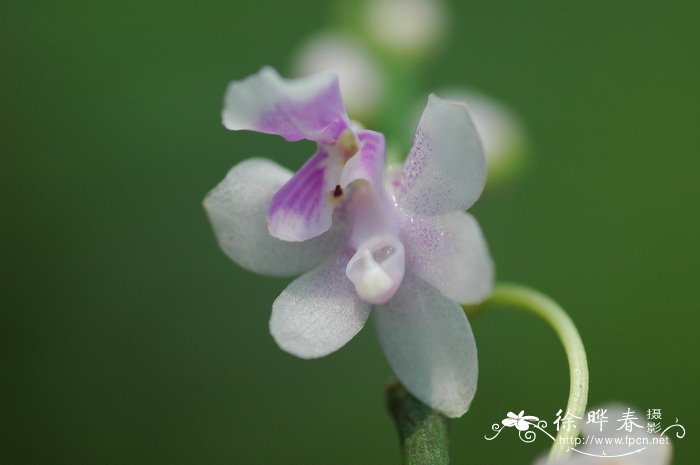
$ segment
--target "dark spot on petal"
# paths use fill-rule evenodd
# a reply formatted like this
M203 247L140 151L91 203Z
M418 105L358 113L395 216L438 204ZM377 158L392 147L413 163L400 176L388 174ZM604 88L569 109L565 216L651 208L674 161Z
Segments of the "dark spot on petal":
M343 195L343 190L340 185L336 185L333 195L336 199L337 198Z

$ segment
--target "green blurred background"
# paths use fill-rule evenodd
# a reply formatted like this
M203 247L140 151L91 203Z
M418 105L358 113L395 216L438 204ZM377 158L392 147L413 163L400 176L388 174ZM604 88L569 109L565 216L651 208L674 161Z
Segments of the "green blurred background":
M2 1L0 15L0 235L0 464L398 464L396 433L384 407L383 387L391 375L370 326L342 351L318 361L301 361L279 350L266 329L272 301L289 281L256 276L231 263L218 249L200 203L234 163L251 156L269 156L294 169L310 154L310 144L287 144L275 137L225 131L219 116L225 84L270 64L285 72L295 46L328 23L332 11L327 1L281 2L239 1L204 2L120 1ZM665 424L676 418L689 429L685 439L674 441L677 463L690 463L699 456L698 387L698 173L700 3L650 1L578 2L462 2L453 4L453 27L447 49L436 57L425 78L433 87L466 83L510 103L525 121L534 150L528 172L512 185L487 194L474 209L489 241L500 278L530 284L557 299L575 319L589 350L592 405L623 399L641 409L663 408ZM509 409L551 418L565 404L568 387L565 357L545 324L515 310L485 314L473 322L480 358L479 390L468 415L450 424L454 463L531 463L549 444L523 445L513 435L489 442L482 437Z

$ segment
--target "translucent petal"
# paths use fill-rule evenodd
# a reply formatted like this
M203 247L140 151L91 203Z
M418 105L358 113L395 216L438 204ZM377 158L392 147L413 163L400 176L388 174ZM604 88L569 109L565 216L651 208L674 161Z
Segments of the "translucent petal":
M309 241L298 243L285 242L272 237L268 232L267 211L273 195L291 176L290 172L276 163L262 159L249 159L233 167L222 182L213 189L204 200L204 206L222 250L234 261L245 268L258 273L276 276L294 275L309 270L324 260L343 243L347 230L347 225L339 214L334 228L321 236Z
M440 94L451 100L462 102L467 105L483 145L486 159L488 175L488 182L498 182L508 180L519 173L524 166L527 153L527 136L524 128L517 115L506 105L480 92L463 89L445 90L445 92Z
M230 83L226 92L222 117L223 123L226 128L234 130L252 130L260 132L279 135L290 141L306 139L329 143L334 141L347 126L348 122L339 89L337 76L330 74L322 74L300 79L283 79L273 68L265 67L258 73L240 81L234 81Z
M431 95L421 118L410 153L402 170L393 182L394 193L399 204L410 212L429 216L468 209L480 196L486 180L486 171L484 153L475 128L464 105L456 102L447 101Z
M453 212L444 215L433 217L403 217L401 228L406 250L407 267L436 288L449 298L461 304L478 303L491 294L494 280L494 268L485 239L477 222L470 214L462 212Z
M371 308L370 304L363 302L356 293L352 284L345 275L347 257L338 256L298 278L290 284L274 302L270 325L270 331L279 346L286 351L302 358L315 358L324 356L337 350L346 344L360 331L367 321Z
M416 276L407 273L403 283L394 297L386 304L375 309L374 315L380 343L390 364L396 375L409 392L426 404L450 417L459 417L467 411L476 390L478 371L476 345L470 326L461 307L445 297L437 290Z

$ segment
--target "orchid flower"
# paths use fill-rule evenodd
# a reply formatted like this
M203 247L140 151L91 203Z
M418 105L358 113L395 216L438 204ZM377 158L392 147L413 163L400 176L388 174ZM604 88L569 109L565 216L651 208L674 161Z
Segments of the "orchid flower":
M318 152L295 175L269 160L251 159L234 166L223 181L203 201L220 245L227 255L242 266L258 273L283 276L306 272L292 282L273 303L270 332L283 350L305 359L329 355L350 341L364 326L372 310L380 343L395 374L413 396L452 418L466 413L478 382L476 347L472 331L459 303L478 303L490 294L493 281L493 265L480 228L472 216L464 212L477 200L484 186L486 173L483 151L465 107L430 95L406 163L391 175L384 175L385 147L383 135L370 131L356 131L346 117L337 90L337 80L324 75L287 82L268 69L245 81L230 85L223 118L226 127L272 132L291 140L307 138L318 142ZM357 148L351 151L342 137L355 137Z

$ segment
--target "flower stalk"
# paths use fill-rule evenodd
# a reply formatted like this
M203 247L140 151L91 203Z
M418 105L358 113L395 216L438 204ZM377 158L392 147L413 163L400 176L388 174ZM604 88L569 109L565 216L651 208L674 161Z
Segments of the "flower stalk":
M528 311L545 320L557 334L564 348L568 360L570 375L570 384L569 397L566 409L568 413L576 417L583 418L587 404L589 375L586 355L584 346L579 334L573 322L566 312L553 300L540 292L521 285L503 283L495 286L492 295L482 303L476 306L463 306L469 318L488 309L507 306ZM549 461L553 462L568 455L570 446L578 435L579 429L579 426L568 428L561 427L549 455Z
M391 413L397 428L400 440L402 464L407 465L444 465L449 464L448 435L448 429L447 418L418 400L406 391L400 383L394 381L387 387L386 392L387 405Z

